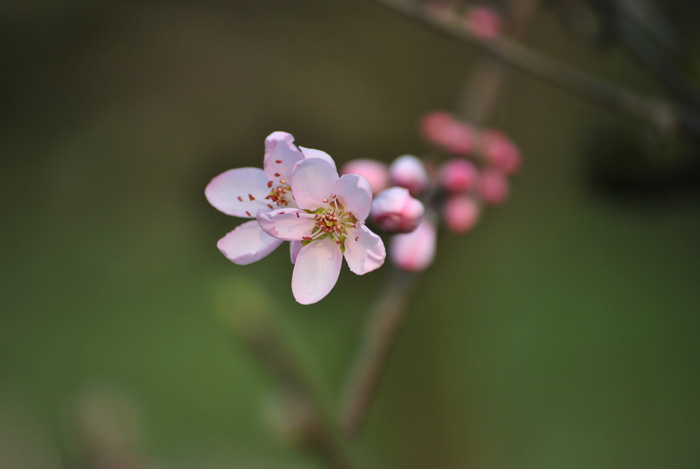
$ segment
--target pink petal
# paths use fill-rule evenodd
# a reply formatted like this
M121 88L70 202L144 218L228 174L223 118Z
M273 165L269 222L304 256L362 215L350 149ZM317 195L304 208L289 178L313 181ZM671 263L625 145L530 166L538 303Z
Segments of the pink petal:
M291 263L294 264L298 255L299 252L303 246L301 242L299 241L291 241L290 244L290 255Z
M335 167L323 159L317 158L309 158L301 161L297 163L291 178L291 188L296 202L299 207L308 210L315 210L322 207L327 202L323 202L331 197L333 185L339 178Z
M328 162L335 168L336 166L335 162L331 156L324 152L320 150L307 148L303 147L298 147L301 151L306 159L313 158L319 158L324 160Z
M312 242L302 247L297 256L292 278L292 289L295 299L302 304L311 304L320 301L332 290L338 279L343 257L339 247L331 238L324 238Z
M257 221L262 229L268 234L276 238L290 241L295 240L301 240L303 237L310 236L316 222L314 218L302 210L285 208L272 211L259 211Z
M361 275L370 272L382 266L386 257L386 252L384 244L381 238L370 230L365 225L361 225L356 229L348 230L345 245L345 251L344 255L349 268L354 274Z
M284 241L272 237L265 233L260 227L257 221L253 220L240 225L218 241L217 246L222 253L230 260L235 263L241 265L246 265L259 260L265 257L280 245Z
M272 133L266 138L265 143L264 171L270 181L274 181L275 185L286 184L278 182L283 178L286 182L290 179L294 166L297 162L303 160L304 156L294 144L294 137L289 133L277 131Z
M394 236L391 241L390 250L391 259L399 268L409 271L421 271L428 267L432 262L435 254L436 244L436 230L434 224L424 218L420 225L412 233L398 235Z
M349 162L344 165L341 170L341 174L357 174L366 178L371 186L373 194L377 194L387 188L389 184L389 179L388 166L384 163L378 161L366 159L357 159Z
M205 189L205 195L210 203L220 211L229 215L245 218L255 217L258 209L266 207L265 198L269 193L269 188L267 187L268 179L264 172L258 168L239 168L226 171L212 179Z
M351 212L358 220L362 222L366 219L370 212L372 203L372 191L369 183L364 177L354 174L347 174L342 176L335 183L332 188L332 193L336 195L346 211Z

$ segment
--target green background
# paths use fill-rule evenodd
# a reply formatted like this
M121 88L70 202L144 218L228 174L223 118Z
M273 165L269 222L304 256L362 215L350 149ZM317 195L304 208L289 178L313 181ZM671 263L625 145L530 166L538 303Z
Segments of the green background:
M241 280L264 284L292 341L304 356L330 405L336 404L368 310L389 268L358 278L344 268L335 290L321 303L303 308L294 302L290 289L291 268L285 248L250 266L234 266L217 251L215 241L240 222L213 210L202 194L209 179L227 169L262 164L264 138L275 129L291 132L300 145L326 150L340 163L359 157L390 161L402 153L426 154L416 127L419 116L432 109L452 109L479 52L396 17L368 2L295 0L142 2L36 1L1 3L0 182L2 216L0 289L0 466L28 468L72 467L80 452L74 417L89 396L111 396L139 416L132 451L157 467L315 467L316 463L280 442L260 417L273 385L241 344L233 343L216 318L217 297L223 294L249 305L255 292L240 286ZM517 142L526 158L506 204L485 213L477 230L464 236L442 232L436 261L421 279L359 447L380 467L577 468L661 467L690 468L700 465L700 290L700 222L697 192L679 191L670 196L610 197L587 184L583 145L591 127L618 124L620 117L515 72L505 86L493 121ZM525 38L526 43L574 66L648 94L660 92L652 78L620 49L597 50L569 36L549 11L536 15Z

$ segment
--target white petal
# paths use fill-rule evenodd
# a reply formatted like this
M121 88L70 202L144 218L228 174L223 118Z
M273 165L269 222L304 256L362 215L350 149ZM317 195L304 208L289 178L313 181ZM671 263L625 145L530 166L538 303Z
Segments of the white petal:
M354 274L361 275L370 272L382 266L386 257L386 252L384 244L381 238L370 230L365 225L361 225L355 229L348 230L345 245L345 251L344 255L349 268Z
M335 162L331 156L325 152L320 150L307 148L299 146L299 148L303 154L306 159L313 158L319 158L324 160L332 164L335 169L336 165Z
M264 172L258 168L239 168L226 171L212 179L205 189L205 194L210 204L222 212L234 216L245 218L255 217L258 210L266 207L265 198L269 193L269 188L267 187L268 179Z
M229 233L218 241L217 246L224 255L233 262L240 265L246 265L264 258L281 244L283 240L274 238L265 233L260 227L257 221L253 220L242 224Z
M294 137L289 133L277 131L271 134L266 138L265 145L264 170L269 180L273 181L275 185L284 184L279 182L282 179L289 181L295 164L305 157L294 144Z
M331 238L324 238L312 242L301 248L297 257L292 278L292 289L295 299L302 304L311 304L320 301L332 290L338 279L343 257L339 247Z
M345 211L351 212L359 221L363 222L369 214L372 206L372 192L370 184L364 177L354 174L344 174L333 186L332 193L337 195L338 199L343 206Z
M393 263L403 270L412 271L421 271L428 267L432 262L435 254L436 244L436 229L433 223L424 218L417 228L412 232L405 234L396 235L392 238L390 246L390 253Z
M291 190L298 206L304 209L311 210L315 210L325 205L324 201L330 199L332 186L339 178L335 167L323 159L317 158L309 158L301 161L297 163L291 178Z
M310 236L316 222L314 218L303 211L298 209L279 209L272 211L259 211L257 220L263 230L272 237L290 241L295 240L301 240L303 237Z
M295 265L296 259L297 257L299 252L303 246L301 242L299 241L291 241L290 244L290 255L291 263Z

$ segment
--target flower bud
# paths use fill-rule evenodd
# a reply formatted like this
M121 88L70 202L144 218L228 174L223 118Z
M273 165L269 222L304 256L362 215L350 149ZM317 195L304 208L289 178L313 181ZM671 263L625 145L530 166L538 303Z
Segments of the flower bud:
M445 190L452 192L465 192L475 188L478 181L478 172L473 163L463 159L453 159L441 167L439 181Z
M491 39L500 35L502 31L502 23L500 14L493 9L486 7L472 7L467 13L465 20L467 26L472 34L478 38L483 39Z
M428 141L444 148L450 152L457 155L467 155L472 151L475 145L476 137L476 133L473 127L469 124L455 120L450 114L440 111L435 111L425 115L421 123L421 129L423 134Z
M505 176L500 171L493 169L488 169L483 171L480 178L480 192L484 202L490 205L499 205L505 201L509 194L509 184Z
M397 235L391 239L390 248L390 256L394 264L401 269L408 271L421 271L427 268L432 262L434 258L436 247L436 228L432 221L424 218L415 230L410 233Z
M478 221L480 213L480 205L471 197L462 194L451 196L444 205L443 211L445 222L449 230L458 233L464 233L472 229Z
M375 160L365 159L357 159L350 161L343 166L341 170L341 174L356 174L365 177L369 183L373 193L375 195L387 188L389 184L389 172L386 164Z
M503 132L493 129L483 130L481 141L481 150L486 159L492 163L495 167L507 175L513 174L520 168L521 162L521 153L517 147Z
M419 225L424 213L424 206L420 201L412 197L407 189L400 187L392 187L382 192L373 200L371 215L373 221L383 230L390 233L407 233L412 231Z
M422 192L427 186L429 182L429 177L422 162L416 157L412 155L403 155L396 159L389 168L389 173L392 180L396 185L407 188L413 196Z

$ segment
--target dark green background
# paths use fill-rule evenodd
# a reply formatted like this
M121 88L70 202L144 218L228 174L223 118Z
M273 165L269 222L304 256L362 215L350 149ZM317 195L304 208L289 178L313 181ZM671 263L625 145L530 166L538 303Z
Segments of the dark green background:
M144 425L137 452L170 467L304 467L312 463L278 441L261 422L259 408L272 385L240 345L232 344L215 318L217 294L246 295L239 279L267 284L284 319L284 329L301 348L331 404L340 392L367 310L388 269L357 278L344 269L336 289L321 303L306 308L294 303L290 290L291 266L284 248L253 266L234 266L217 251L215 242L239 222L209 207L202 193L210 178L231 167L261 166L264 137L276 129L292 132L300 145L326 150L340 163L358 157L389 161L403 153L425 153L415 125L422 112L452 108L478 52L392 15L368 2L295 0L142 2L36 1L1 3L0 182L2 215L0 289L0 445L9 467L67 467L74 456L71 417L83 393L105 388L136 401ZM573 468L665 467L690 468L700 465L700 318L700 224L697 195L686 191L671 197L609 197L592 189L584 177L582 141L591 126L616 123L621 118L515 72L505 88L494 120L520 145L525 157L524 170L513 179L511 201L486 213L478 229L462 237L443 232L436 261L421 280L360 446L384 467ZM543 12L535 18L524 41L550 55L644 93L659 93L652 78L623 52L614 48L601 53L569 37L550 13Z

